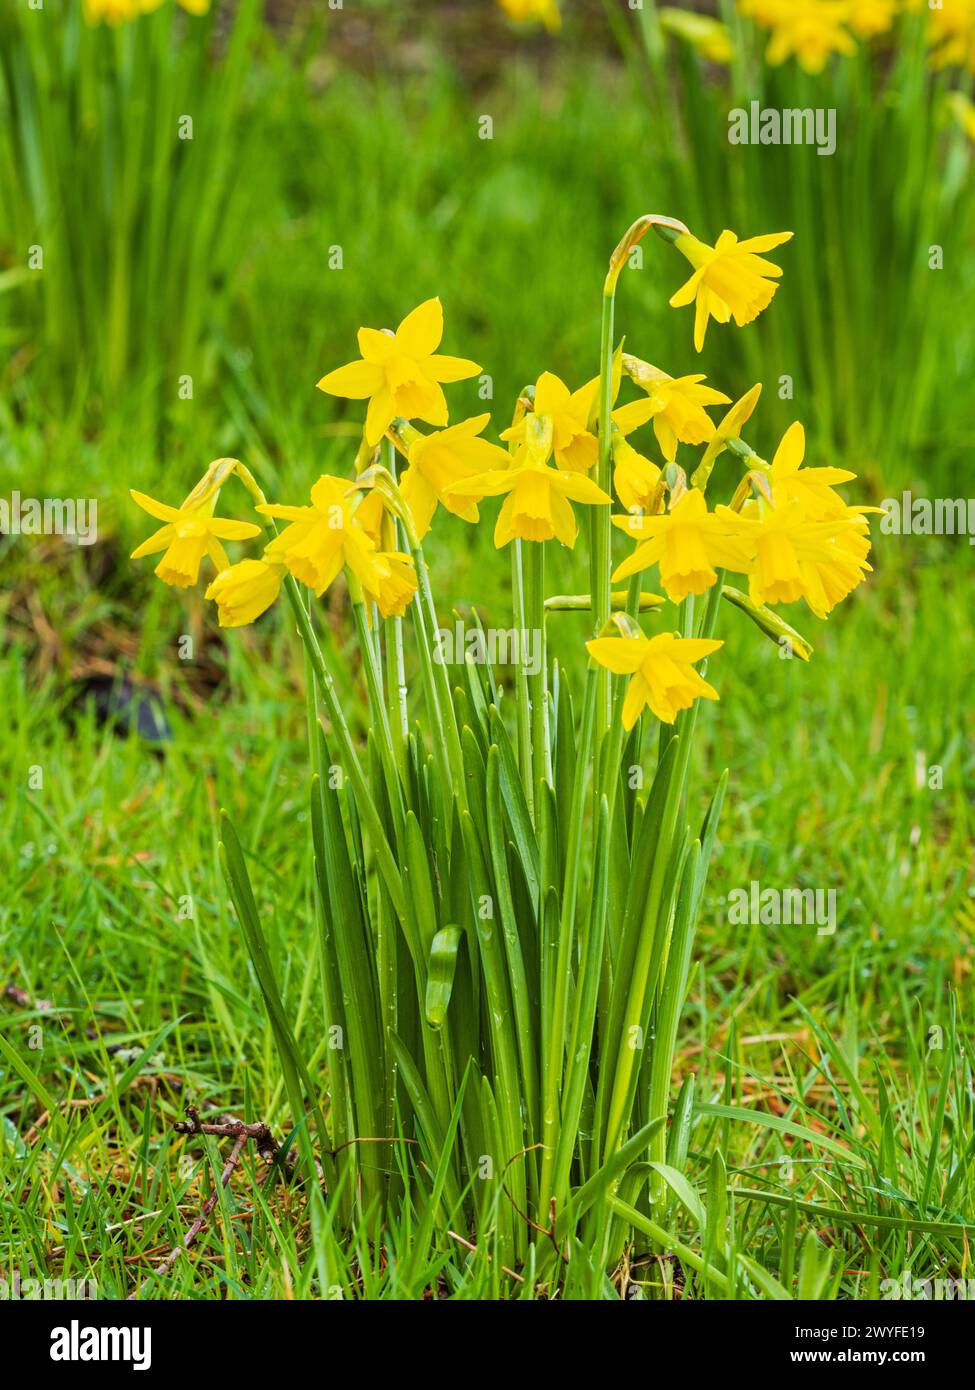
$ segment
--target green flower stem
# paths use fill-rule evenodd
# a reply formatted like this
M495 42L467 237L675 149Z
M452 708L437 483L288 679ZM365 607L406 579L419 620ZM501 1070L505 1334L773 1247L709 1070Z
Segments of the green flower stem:
M547 702L547 657L545 635L544 590L544 542L529 542L523 554L527 557L526 580L525 622L521 631L537 632L540 645L539 670L528 676L531 712L533 782L536 834L541 835L541 817L546 783L552 784L550 736Z
M397 763L401 776L405 775L406 759L406 744L408 736L408 708L403 635L403 619L399 616L394 616L385 623L387 678L387 692L389 704L389 721ZM397 454L393 441L387 437L383 441L383 451L386 457L386 465L393 479L397 481ZM394 520L396 543L398 549L402 546L402 526Z
M658 595L647 592L640 592L637 584L638 595L637 607L633 607L632 586L626 590L613 590L611 596L611 607L613 612L624 611L630 612L633 617L637 611L643 612L659 610L665 601ZM579 595L553 595L545 599L545 612L588 612L592 610L592 598L588 593Z
M405 899L403 885L396 859L389 845L381 819L359 760L334 682L315 634L297 583L290 574L285 577L284 587L297 622L300 637L311 660L320 693L345 758L345 769L353 784L360 812L369 830L378 864L395 910L402 919L405 915Z
M609 496L612 492L611 463L612 437L611 422L613 398L613 348L615 293L615 283L604 289L601 322L599 408L599 439L598 484ZM592 507L591 588L594 616L594 635L599 633L611 612L611 508L608 504ZM611 672L599 670L597 690L597 749L610 726L611 714Z
M545 1212L552 1194L553 1175L560 1134L560 1103L567 1038L567 1015L575 962L575 925L586 802L586 785L593 737L598 671L595 663L589 663L570 812L551 1010L547 1031L543 1036L542 1069L542 1138L543 1148L540 1182L540 1211ZM565 1194L557 1190L554 1195L561 1201Z
M528 678L522 662L516 666L515 678L517 727L519 759L529 812L534 822L534 789L531 726L531 705ZM517 538L512 544L511 552L512 572L512 592L515 627L520 632L526 631L525 596L523 558L523 542Z
M365 602L353 599L352 606L357 634L364 663L370 707L376 731L376 742L394 818L397 841L401 838L405 813L401 773L396 760L396 752L384 698L380 661L374 639L374 631L367 622Z
M445 782L445 789L452 786L461 808L466 809L468 804L465 766L450 684L444 660L433 660L434 645L439 650L438 623L423 549L411 525L404 525L417 574L418 588L414 609L420 655L428 682L437 730L445 749L450 775Z

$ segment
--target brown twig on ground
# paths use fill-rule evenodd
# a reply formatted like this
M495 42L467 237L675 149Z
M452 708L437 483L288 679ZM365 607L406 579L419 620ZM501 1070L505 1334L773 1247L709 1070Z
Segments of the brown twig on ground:
M473 1243L452 1230L448 1230L447 1235L463 1247L472 1253L478 1253L478 1247ZM523 1276L506 1266L502 1265L501 1268L503 1272L521 1284L525 1282ZM487 1262L493 1262L493 1257L490 1253L486 1253Z
M238 1164L249 1139L259 1137L255 1134L250 1134L245 1131L259 1127L241 1125L229 1158L223 1170L219 1183L204 1203L199 1214L185 1235L181 1243L175 1246L155 1270L156 1275L164 1275L169 1272L180 1254L190 1249L218 1203L220 1191L227 1186ZM267 1132L270 1137L266 1126L259 1126Z
M248 1123L232 1119L217 1123L204 1123L196 1107L188 1105L186 1109L188 1119L175 1122L173 1128L175 1132L185 1134L205 1134L220 1137L233 1137L237 1140L254 1140L259 1153L270 1164L277 1160L280 1151L279 1147L266 1123L262 1121Z
M530 1216L519 1207L504 1181L504 1177L511 1165L532 1151L544 1147L542 1143L538 1142L520 1151L511 1157L505 1165L501 1175L501 1188L518 1215L533 1229L550 1240L557 1255L564 1263L568 1263L568 1257L559 1247L556 1235L556 1205L554 1197L550 1205L550 1223L548 1227L543 1227L530 1218Z

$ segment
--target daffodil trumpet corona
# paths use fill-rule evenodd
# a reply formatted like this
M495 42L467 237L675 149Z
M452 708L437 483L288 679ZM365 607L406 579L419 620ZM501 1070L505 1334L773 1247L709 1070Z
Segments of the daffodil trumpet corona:
M320 1016L328 1042L324 1076L315 1075L285 1011L243 850L228 819L221 830L224 870L242 936L268 1008L288 1104L310 1172L322 1156L335 1231L351 1227L359 1210L398 1212L405 1182L431 1230L490 1220L497 1268L532 1267L555 1288L583 1224L611 1269L631 1234L618 1191L663 1213L677 1030L691 975L694 930L727 777L704 803L692 774L698 719L719 720L726 673L755 630L804 663L813 653L796 611L825 620L870 574L869 508L845 498L854 473L807 438L799 421L769 442L757 384L725 391L694 366L711 320L762 336L760 317L774 301L789 309L788 279L766 256L790 234L698 237L678 218L648 215L633 222L608 263L598 358L575 378L539 364L504 422L477 405L476 361L439 353L446 326L439 298L394 308L395 332L360 327L357 357L323 372L317 385L356 433L345 458L337 445L288 497L268 496L241 460L216 458L181 503L131 493L157 525L133 557L156 556L156 576L174 589L203 588L220 629L270 623L282 595L304 652L309 753L310 902L321 952ZM651 344L616 340L614 300L638 242L652 228L661 236L661 279L685 258L693 273L670 303L696 307L681 360L665 363ZM463 527L478 579L492 547L511 560L511 607L454 605L442 537ZM576 660L549 660L550 624ZM413 1166L391 1151L404 1138L425 1156ZM350 644L334 640L346 607L353 613ZM548 593L554 570L582 581ZM680 1094L685 1113L693 1098L689 1073ZM454 321L447 342L464 339Z

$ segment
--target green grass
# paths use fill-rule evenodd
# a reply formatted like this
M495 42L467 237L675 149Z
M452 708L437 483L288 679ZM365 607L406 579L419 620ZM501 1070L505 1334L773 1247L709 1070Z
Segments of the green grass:
M831 1216L797 1210L791 1237L788 1207L730 1197L720 1230L702 1236L685 1210L672 1212L674 1233L693 1251L709 1239L736 1246L786 1284L809 1231L829 1257L829 1296L863 1297L909 1267L914 1278L955 1277L968 1268L962 1239L922 1224L972 1219L970 987L975 931L967 848L972 836L972 728L958 655L972 640L965 556L954 557L935 539L931 553L895 557L882 547L877 580L832 621L809 667L786 663L729 609L720 724L710 720L708 762L730 760L735 769L705 908L675 1081L695 1073L698 1109L689 1133L688 1179L706 1195L719 1152L729 1194L741 1187L832 1209ZM278 657L235 642L228 650L226 703L191 719L169 703L175 738L162 754L98 727L89 715L69 727L55 716L56 688L37 699L15 659L4 666L5 758L15 790L4 807L2 936L7 964L20 987L57 1005L57 1017L5 1009L2 1034L52 1095L97 1103L26 1143L42 1104L9 1068L0 1093L8 1185L0 1209L0 1241L32 1267L96 1280L103 1294L121 1295L149 1276L151 1258L189 1226L214 1157L168 1132L185 1102L271 1123L282 1138L290 1126L274 1045L217 866L215 810L224 804L239 822L287 1008L314 1066L322 1060L305 814L305 747L300 705L280 684ZM145 1295L299 1297L311 1276L302 1199L293 1189L257 1187L246 1169L191 1257ZM404 1271L419 1215L404 1208L400 1226L328 1245L329 1277L347 1296L416 1297L437 1277L458 1297L518 1294L481 1251L433 1248ZM839 931L822 938L806 927L730 927L725 895L755 878L766 884L837 887ZM566 1294L614 1297L607 1279L573 1269ZM915 758L944 767L943 791L916 790ZM709 1107L757 1110L810 1131L799 1135ZM652 1263L628 1276L658 1294L662 1268ZM115 1095L120 1073L148 1047L138 1078ZM44 790L25 793L28 764L44 767ZM171 656L162 667L174 691L188 675ZM688 1297L707 1290L684 1263ZM43 1047L28 1049L31 1024L43 1026ZM930 1049L933 1028L943 1029L944 1047Z
M496 1259L495 1226L418 1244L424 1214L406 1201L387 1225L319 1232L315 1258L301 1185L258 1183L249 1157L191 1253L162 1281L151 1268L188 1228L223 1164L217 1147L171 1133L186 1104L271 1123L282 1140L293 1122L274 1040L217 863L217 809L225 806L239 826L288 1014L324 1087L309 840L302 676L282 614L224 643L197 595L180 601L124 559L144 527L124 498L130 484L178 501L213 456L240 454L274 495L293 501L321 468L348 471L355 443L313 381L352 353L357 325L392 323L429 293L445 299L449 350L476 357L494 377L497 410L544 367L577 384L597 371L599 289L608 251L634 216L650 209L686 217L703 236L796 228L774 310L739 336L711 331L700 369L737 396L759 368L767 383L755 442L770 448L794 415L810 426L810 458L859 468L872 501L900 488L960 494L972 328L956 311L972 284L969 154L933 99L930 116L885 98L863 101L869 75L851 65L801 99L861 112L857 136L830 161L804 150L800 172L777 151L727 149L725 92L682 58L671 63L667 99L681 102L681 141L660 141L659 83L634 47L627 67L542 40L516 50L492 17L499 58L489 76L457 73L424 29L425 61L376 81L330 36L320 50L258 35L237 101L239 124L209 140L205 118L156 230L156 261L139 219L157 206L158 185L128 184L130 283L114 258L91 255L102 213L90 203L48 228L79 289L31 286L20 269L35 213L19 195L18 151L2 136L0 494L97 496L102 542L88 552L2 540L0 757L9 792L0 805L0 971L33 999L53 1001L56 1013L0 1002L0 1267L96 1281L102 1296L279 1298L332 1293L377 1298L532 1296ZM738 1250L794 1293L827 1298L876 1296L884 1278L968 1277L973 1198L971 983L975 952L971 556L963 540L877 537L876 574L828 624L803 627L817 648L810 666L786 662L735 612L723 613L722 704L702 720L708 740L694 783L707 788L727 763L733 772L701 921L673 1083L696 1077L685 1172L708 1214L675 1197L664 1217L680 1261L628 1257L612 1282L582 1250L567 1268L564 1297L751 1296L738 1262L722 1286L694 1262ZM676 373L695 369L687 317L659 307L681 280L675 263L655 253L620 282L629 349ZM507 626L510 582L485 533L437 524L430 548L440 609L472 603ZM76 694L99 666L158 684L175 736L161 749L101 727ZM728 922L727 894L752 882L837 890L838 932ZM61 167L68 113L55 105L36 135L76 200L106 153L98 131ZM212 159L223 171L233 150L234 199L213 240L192 222ZM329 623L350 720L364 734L364 682L340 608ZM550 621L552 649L561 659L579 647L586 621L565 614ZM795 74L754 71L766 104L795 103ZM158 264L163 225L187 233L168 273ZM921 264L930 238L947 246L942 280ZM556 567L557 586L578 591L581 559ZM944 769L941 789L917 785L917 761ZM480 409L473 387L455 387L458 416ZM795 401L775 399L779 370L796 376ZM37 1125L49 1099L82 1103ZM188 51L174 81L191 84L197 56ZM176 659L180 634L195 636L194 660ZM176 398L181 372L194 375L193 401ZM494 140L475 138L483 113L494 116ZM172 293L173 276L195 287L184 305ZM344 270L326 269L333 244L343 246ZM416 1157L404 1146L392 1154L408 1173Z

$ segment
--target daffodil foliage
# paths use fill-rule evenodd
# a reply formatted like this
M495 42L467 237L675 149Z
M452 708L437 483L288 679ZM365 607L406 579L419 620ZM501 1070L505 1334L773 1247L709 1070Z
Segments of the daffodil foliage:
M695 929L726 779L704 800L692 780L696 720L720 698L724 616L740 641L742 613L789 655L807 661L812 647L781 615L780 606L802 603L821 621L869 572L868 509L848 503L838 490L854 476L835 463L806 464L803 426L794 423L766 461L751 442L760 386L735 400L692 371L668 372L614 345L616 280L630 249L651 227L690 262L694 273L670 302L696 305L695 347L710 321L750 325L772 301L783 271L765 257L787 234L701 241L676 220L646 216L632 226L612 258L605 284L598 374L574 388L546 370L524 389L494 440L487 414L450 424L444 385L481 372L476 362L439 352L445 324L438 299L419 305L392 332L361 328L358 359L328 372L317 384L326 395L363 403L361 443L345 474L311 478L305 498L269 502L243 462L219 458L179 507L132 495L162 525L135 553L157 555L161 580L185 588L212 564L207 593L224 628L252 623L284 597L306 653L310 815L325 1043L313 1070L282 1005L237 832L224 821L223 859L242 937L264 995L307 1164L321 1164L336 1219L382 1211L410 1185L427 1228L490 1232L504 1267L533 1259L535 1276L556 1278L579 1233L609 1261L632 1236L662 1243L672 1198L681 1199L694 1078L672 1093L678 1027L690 976ZM449 657L439 627L458 596L437 593L430 571L440 527L490 525L512 562L512 632L532 640L504 656L472 615L472 641ZM340 583L354 620L370 723L365 745L354 739L321 643L319 598ZM592 615L575 669L556 669L546 657L546 627L571 609ZM584 534L588 553L577 596L546 593L546 548L574 548ZM250 519L227 518L218 510L224 488L242 484L253 505ZM252 547L231 563L223 543Z

